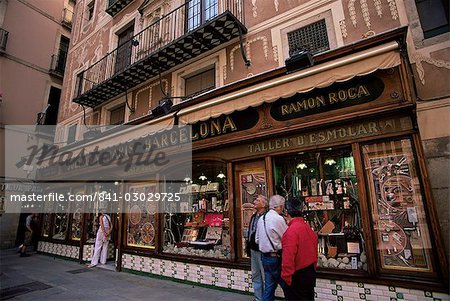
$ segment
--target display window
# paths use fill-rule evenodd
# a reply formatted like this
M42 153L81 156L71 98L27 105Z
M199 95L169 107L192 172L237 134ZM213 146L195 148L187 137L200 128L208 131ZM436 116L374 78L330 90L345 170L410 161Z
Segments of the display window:
M81 232L82 217L81 208L77 208L75 212L73 214L72 212L71 229L71 239L74 240L78 240L78 242L81 238Z
M45 213L44 215L43 213L42 228L42 236L45 237L49 237L50 233L50 229L51 215L50 213Z
M242 171L238 173L238 180L240 200L240 217L241 225L240 229L242 229L241 242L241 250L245 250L245 245L248 238L251 218L255 211L254 202L259 195L267 196L267 180L265 170L256 168L255 169ZM248 257L245 252L241 252L241 256L244 258Z
M192 176L186 175L185 184L181 186L179 192L180 200L167 205L164 209L163 218L163 252L167 253L221 259L231 259L230 216L229 217L230 205L228 198L227 177L227 168L226 163L217 161L192 162Z
M364 236L362 230L361 216L358 193L358 185L353 157L352 148L348 147L331 148L315 151L303 152L275 157L273 157L275 193L287 198L298 198L302 202L304 218L317 233L319 238L318 249L319 256L318 267L325 269L334 269L368 271L367 258L364 248Z
M73 210L74 210L72 214L71 225L70 238L73 240L78 240L78 242L81 238L82 228L81 230L82 224L82 208L83 204L79 202L75 202L70 205L74 207ZM78 190L72 192L73 194L78 195L78 194L82 195L84 194L84 190Z
M126 206L128 206L125 216L126 224L126 234L127 232L126 242L127 246L134 247L154 249L156 245L156 231L157 209L158 203L156 202L144 201L146 202L138 201L136 202L127 202ZM156 184L146 184L144 185L130 186L128 190L130 196L147 196L156 192L157 188Z
M364 158L365 171L368 183L372 213L373 228L377 255L383 269L396 270L425 271L432 271L431 255L432 249L430 238L429 229L427 225L426 212L419 179L419 174L416 161L413 154L412 143L410 139L399 139L389 141L362 145L362 151Z
M59 240L65 240L67 235L69 214L65 213L56 213L52 216L54 216L53 230L52 232L53 234L52 239Z

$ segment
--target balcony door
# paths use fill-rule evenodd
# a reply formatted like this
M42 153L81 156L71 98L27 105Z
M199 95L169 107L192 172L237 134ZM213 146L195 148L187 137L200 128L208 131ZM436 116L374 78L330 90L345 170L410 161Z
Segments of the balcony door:
M118 46L117 50L115 67L114 69L116 74L123 71L131 64L132 46L132 38L134 34L134 23L132 23L119 33L118 34Z
M218 0L191 0L187 5L187 31L191 31L218 15Z

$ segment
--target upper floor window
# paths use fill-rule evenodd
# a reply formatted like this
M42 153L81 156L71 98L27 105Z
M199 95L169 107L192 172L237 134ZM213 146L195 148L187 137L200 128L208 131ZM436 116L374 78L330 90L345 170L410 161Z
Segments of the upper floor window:
M205 70L200 72L193 75L189 75L188 77L185 77L185 96L193 96L209 90L214 89L216 85L215 80L215 65L209 67Z
M188 32L196 28L208 20L213 18L213 17L217 16L218 12L218 0L191 0L187 5L187 24Z
M95 0L93 0L87 4L87 19L90 20L92 19L94 14Z
M416 5L425 39L450 31L449 22L449 4L448 0L416 0Z
M134 22L133 22L118 33L117 32L118 41L118 45L116 57L115 68L115 73L121 72L127 68L131 64L132 48L132 38L134 34Z
M113 125L119 125L124 123L125 119L125 104L122 105L111 110L110 111L110 124Z
M77 125L70 125L68 129L67 144L69 144L75 142L76 139Z
M325 19L316 22L308 25L291 32L287 34L288 39L289 51L290 54L298 50L305 49L309 50L312 54L316 54L330 49Z

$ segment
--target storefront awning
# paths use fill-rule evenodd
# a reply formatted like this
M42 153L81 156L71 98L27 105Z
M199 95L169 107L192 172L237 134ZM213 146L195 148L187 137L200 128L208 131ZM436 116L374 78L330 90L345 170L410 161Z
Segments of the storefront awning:
M336 82L346 81L356 76L361 76L369 74L379 69L387 69L400 65L401 61L397 42L391 42L329 62L314 66L310 68L256 85L231 94L212 99L194 106L183 109L178 112L180 123L189 124L217 117L223 114L228 114L236 110L240 111L250 107L256 107L265 102L269 103L275 101L280 98L293 96L294 94L307 92L315 88L319 88L328 86Z

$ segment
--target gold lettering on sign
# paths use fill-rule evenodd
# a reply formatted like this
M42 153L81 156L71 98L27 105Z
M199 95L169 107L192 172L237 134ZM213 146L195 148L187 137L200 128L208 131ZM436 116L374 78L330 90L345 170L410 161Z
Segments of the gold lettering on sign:
M287 115L300 112L322 107L326 107L327 105L331 105L336 104L350 100L354 100L358 99L362 97L366 97L371 95L367 87L363 84L359 84L359 85L345 89L341 89L334 92L330 92L327 96L320 95L313 97L302 99L292 103L281 105L281 115Z
M282 105L281 108L282 115L290 114L302 111L306 111L315 108L319 107L326 106L325 100L325 96L315 96L317 97L313 97L306 99L302 99L296 102L297 103L292 103L288 105Z
M285 138L265 141L247 145L249 153L255 153L272 151L310 145L324 144L339 141L347 141L350 139L375 135L386 132L393 132L397 131L395 120L391 120L392 127L387 131L385 127L380 126L381 122L376 122L372 121L343 127L297 135L290 138Z
M237 127L233 120L230 116L227 116L222 124L221 119L212 119L208 121L202 122L199 125L199 132L193 131L191 134L191 140L194 141L203 138L212 137L218 135L225 134L231 132L237 131Z
M335 92L330 92L328 95L328 99L330 104L334 104L336 103L345 101L350 99L351 100L359 98L363 96L365 97L370 96L370 93L365 85L358 85L358 86L347 89L339 90Z
M232 131L236 131L237 129L237 128L233 121L230 117L231 116L227 116L224 122L223 129L222 128L223 133L226 133L228 128L229 129Z

